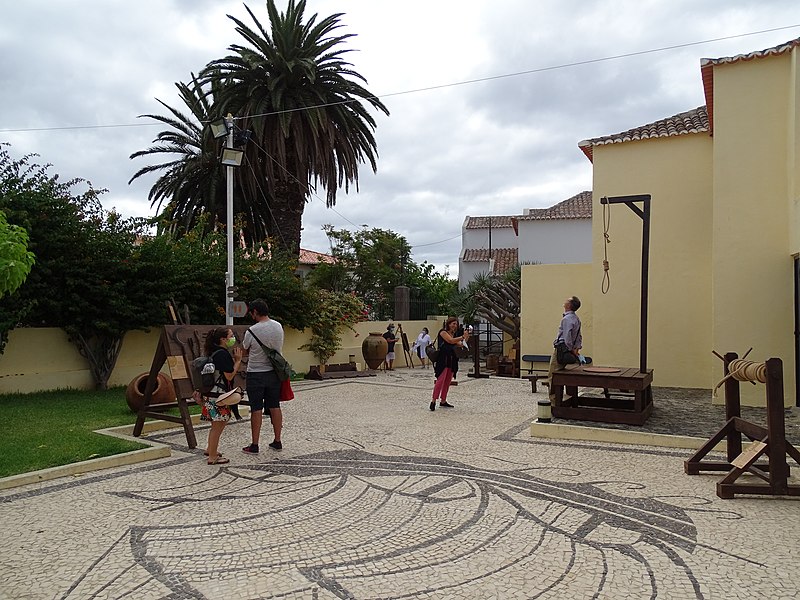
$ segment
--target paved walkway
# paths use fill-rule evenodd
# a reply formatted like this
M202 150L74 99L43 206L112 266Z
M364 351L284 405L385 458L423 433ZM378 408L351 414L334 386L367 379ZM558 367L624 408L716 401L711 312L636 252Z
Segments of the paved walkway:
M296 399L285 406L284 450L249 457L238 450L249 441L249 422L232 424L222 435L222 450L232 461L226 466L207 466L200 450L188 451L182 431L162 432L152 437L174 448L170 458L0 492L1 598L106 598L151 599L517 598L749 598L792 599L799 597L800 500L780 498L721 500L714 493L719 475L686 477L681 464L690 451L532 439L529 427L537 398L526 381L496 378L476 380L462 378L449 399L457 408L429 411L432 372L418 369L359 379L299 384ZM197 430L202 449L208 429Z

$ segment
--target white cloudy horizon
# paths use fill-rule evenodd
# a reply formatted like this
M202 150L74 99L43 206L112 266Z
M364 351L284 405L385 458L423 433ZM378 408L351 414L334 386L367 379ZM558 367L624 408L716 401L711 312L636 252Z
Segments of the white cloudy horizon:
M358 192L339 192L334 210L327 209L320 189L305 208L302 247L321 252L330 250L322 225L353 230L363 225L396 231L412 244L414 260L457 274L461 227L466 215L510 215L552 205L592 186L592 165L578 148L579 140L620 132L704 105L699 59L734 55L770 47L800 36L800 11L795 0L637 0L593 4L579 1L463 0L380 2L365 0L307 0L306 16L341 13L342 33L356 34L348 42L353 68L368 80L366 88L381 98L391 115L377 114L378 173L361 166ZM102 202L128 216L155 216L146 197L157 176L142 177L128 185L129 178L149 160L129 160L130 154L148 147L163 125L136 117L147 113L167 114L156 98L179 109L175 82L188 80L211 60L227 55L227 46L240 41L226 13L250 21L241 1L144 0L135 4L118 0L29 0L24 3L4 2L0 31L0 105L0 142L10 142L13 157L35 152L63 179L82 177L107 190ZM264 2L246 2L264 23L268 21Z

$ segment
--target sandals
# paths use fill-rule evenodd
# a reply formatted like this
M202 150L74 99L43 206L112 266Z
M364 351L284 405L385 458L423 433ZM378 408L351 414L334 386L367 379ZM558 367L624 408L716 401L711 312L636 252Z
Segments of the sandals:
M205 450L203 454L207 457L209 454L207 450ZM223 453L219 452L218 454L219 456L223 456Z
M213 460L206 461L208 465L226 464L230 462L230 459L227 458L222 456L223 455L219 455Z

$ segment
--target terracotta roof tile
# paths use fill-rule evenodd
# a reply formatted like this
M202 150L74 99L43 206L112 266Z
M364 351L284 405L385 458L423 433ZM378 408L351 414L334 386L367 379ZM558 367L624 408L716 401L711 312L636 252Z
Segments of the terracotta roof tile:
M479 229L484 228L488 229L490 220L491 218L491 225L492 229L508 228L512 228L512 216L480 216L478 217L469 217L468 221L466 225L466 229Z
M695 109L685 112L619 133L581 141L577 145L591 161L593 158L593 150L594 146L655 138L676 136L710 131L706 106L701 106Z
M592 217L592 191L583 191L570 198L548 208L540 209L530 209L528 214L520 216L515 218L519 221L542 220L569 219L580 219Z
M331 264L335 263L334 257L330 255L309 250L303 249L301 247L299 255L299 264L314 265L321 263L326 263Z
M491 257L494 258L494 270L490 275L501 275L503 274L518 264L518 248L493 248L491 251ZM488 262L490 257L488 249L465 249L461 262Z
M701 74L706 102L708 109L709 131L713 132L713 109L714 105L713 90L713 70L715 66L725 64L730 64L742 61L748 61L760 58L779 55L792 51L795 47L800 46L800 37L785 43L766 49L738 55L713 59L709 58L705 58L701 59Z

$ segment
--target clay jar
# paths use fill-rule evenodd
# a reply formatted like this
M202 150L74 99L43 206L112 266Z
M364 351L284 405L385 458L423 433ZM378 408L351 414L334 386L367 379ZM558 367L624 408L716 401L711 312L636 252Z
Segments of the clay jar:
M144 403L144 395L149 373L142 373L133 379L127 387L125 395L127 404L132 412L138 413ZM156 387L151 398L151 407L158 404L173 403L176 401L176 393L172 379L163 373L159 373L157 378Z
M365 362L370 369L378 369L384 361L388 351L388 344L385 338L383 338L381 333L371 331L362 343L362 352Z

